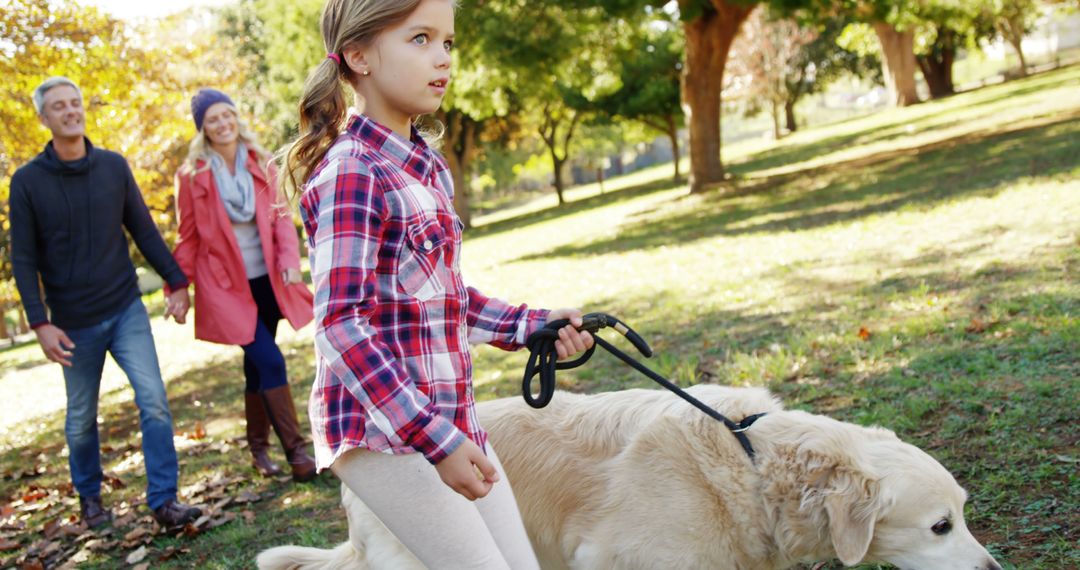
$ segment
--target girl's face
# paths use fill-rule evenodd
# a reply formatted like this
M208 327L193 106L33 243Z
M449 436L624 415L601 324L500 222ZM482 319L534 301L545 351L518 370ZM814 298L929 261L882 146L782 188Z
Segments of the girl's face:
M227 146L236 142L239 135L239 127L236 114L226 103L219 102L211 105L204 115L203 124L204 132L212 146Z
M454 14L452 0L423 0L403 22L384 30L370 46L358 49L352 59L347 52L346 57L354 71L358 71L356 79L357 90L364 99L364 112L375 119L392 125L402 119L434 112L440 105L450 81L451 57L450 52L454 36ZM362 74L364 70L371 72L366 76Z

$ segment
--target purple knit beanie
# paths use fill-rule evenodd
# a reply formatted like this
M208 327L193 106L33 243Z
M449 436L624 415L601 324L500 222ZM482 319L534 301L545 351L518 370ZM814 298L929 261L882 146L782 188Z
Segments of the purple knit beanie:
M196 129L201 132L203 120L206 112L212 105L222 102L235 106L232 100L224 92L209 88L202 88L191 98L191 109Z

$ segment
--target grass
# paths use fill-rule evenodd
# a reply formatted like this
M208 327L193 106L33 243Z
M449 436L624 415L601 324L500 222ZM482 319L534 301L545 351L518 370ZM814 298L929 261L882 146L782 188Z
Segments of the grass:
M713 192L694 196L670 182L670 165L607 183L605 194L579 187L563 209L536 203L482 217L466 238L463 271L484 292L537 306L577 306L616 314L642 334L658 354L649 365L683 385L699 382L767 386L791 406L861 424L881 424L930 452L953 472L970 493L968 525L1007 568L1080 568L1078 446L1080 431L1080 165L1080 68L1072 67L906 109L898 109L796 133L772 147L757 140L724 149L734 180ZM249 568L259 550L284 543L330 546L347 537L332 478L304 486L252 477L242 440L239 354L190 340L190 328L155 326L179 433L206 430L203 439L181 438L182 486L223 477L229 494L257 493L261 501L225 510L252 513L194 537L154 536L149 546L154 567ZM8 504L36 487L55 493L53 505L24 514L27 531L6 534L21 545L0 562L6 568L41 540L45 523L74 513L63 452L62 414L56 407L0 429L0 453L7 476L0 482L0 500ZM138 430L129 391L115 378L102 399L102 427L107 434L106 468L126 484L106 494L110 505L137 505L144 483L137 457ZM36 390L56 390L56 372L27 347L0 352L6 375L0 382L4 399L31 402ZM517 395L524 355L480 347L476 353L476 393L480 399ZM603 354L585 367L560 375L562 389L590 392L649 386L649 381ZM309 330L283 336L298 407L303 410L312 370ZM129 548L89 554L83 567L122 567Z

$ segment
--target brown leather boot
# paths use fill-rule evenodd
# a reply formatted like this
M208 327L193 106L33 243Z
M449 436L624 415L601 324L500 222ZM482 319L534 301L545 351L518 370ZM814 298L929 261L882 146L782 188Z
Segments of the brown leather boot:
M268 453L269 443L270 422L263 399L258 392L245 392L245 412L247 424L247 438L249 449L252 455L252 463L254 468L263 476L267 477L281 475L281 468L271 461Z
M289 385L279 387L263 391L262 393L271 424L280 439L292 471L293 481L304 482L314 479L317 474L315 462L306 452L306 441L300 433L297 417Z

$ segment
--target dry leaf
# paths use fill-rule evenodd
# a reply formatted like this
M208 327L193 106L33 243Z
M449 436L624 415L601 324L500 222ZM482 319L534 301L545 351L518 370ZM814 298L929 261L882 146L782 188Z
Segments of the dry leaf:
M10 540L6 538L0 538L0 552L5 552L13 550L20 548L20 543Z
M976 333L976 334L984 332L988 327L987 323L984 322L977 318L972 317L969 325L965 330L969 333Z
M241 515L247 523L254 523L256 518L255 512L248 510L241 511Z
M870 340L872 333L865 327L861 327L858 332L858 335L861 340L866 341Z
M133 530L127 533L124 537L124 542L135 542L150 534L148 529L142 527L138 527Z
M144 562L133 567L133 570L149 570L150 565L148 562Z
M32 558L24 561L20 566L20 570L44 570L44 565L39 558Z
M130 553L126 558L126 563L130 565L137 564L141 562L146 558L147 554L147 549L145 545L138 548L138 549Z

